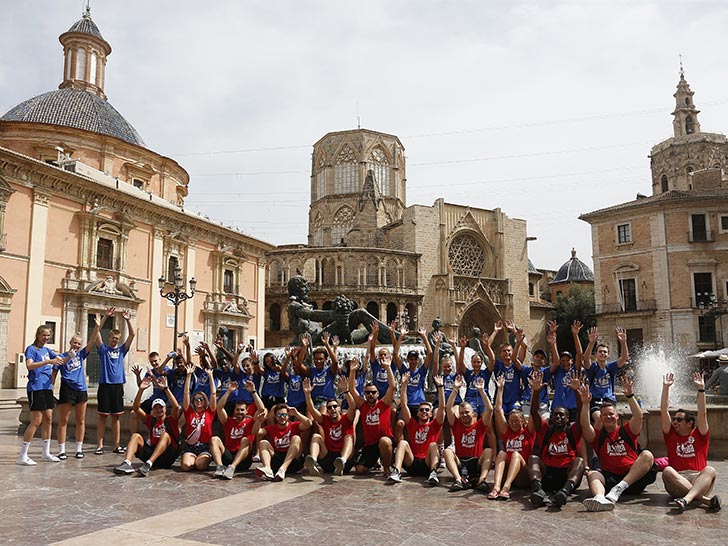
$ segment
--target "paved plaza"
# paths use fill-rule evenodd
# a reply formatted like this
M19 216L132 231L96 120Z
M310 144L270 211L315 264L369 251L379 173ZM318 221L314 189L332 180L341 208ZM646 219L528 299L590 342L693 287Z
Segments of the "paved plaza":
M20 467L15 464L20 442L12 412L4 411L0 425L0 467L3 478L0 527L1 543L16 545L64 544L77 546L210 545L268 544L277 546L378 544L395 545L568 544L642 545L665 544L725 545L728 540L728 508L717 514L695 507L680 515L670 507L660 479L641 497L620 502L613 512L587 513L579 501L587 496L584 484L564 509L532 509L525 492L515 491L510 502L487 500L482 494L471 491L448 493L449 477L443 472L441 487L424 488L421 479L405 479L401 485L386 485L380 473L371 477L311 478L305 475L294 476L282 483L262 483L250 473L238 475L231 481L214 480L209 473L183 474L176 469L153 471L148 478L116 476L111 470L123 460L120 455L95 456L88 443L86 459L51 463L39 461L40 441L35 439L30 454L39 460L37 467ZM718 470L717 492L728 502L728 461L710 461Z

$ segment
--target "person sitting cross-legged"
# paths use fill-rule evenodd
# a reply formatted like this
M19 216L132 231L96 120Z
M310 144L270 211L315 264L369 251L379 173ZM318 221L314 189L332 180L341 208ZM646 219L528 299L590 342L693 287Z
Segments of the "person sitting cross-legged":
M229 396L239 388L237 382L231 381L225 393L219 401L216 408L217 417L223 427L223 438L213 436L210 443L210 450L212 458L217 465L213 478L219 478L232 479L236 470L248 470L252 463L252 449L254 438L252 431L255 420L247 414L248 404L244 401L238 401L235 405L232 417L228 416L225 408ZM262 401L255 390L255 383L246 380L244 387L252 396L257 410L255 419L262 423L267 414Z
M441 375L433 378L438 394L438 406L434 416L432 405L429 401L422 401L418 404L416 418L412 417L408 404L408 397L409 371L401 376L401 414L407 434L407 440L402 440L398 443L395 453L393 469L389 476L387 481L391 483L400 483L403 466L410 476L423 476L428 475L427 484L433 487L439 483L437 472L439 465L438 439L445 419L444 410L445 403L443 379Z
M258 447L262 465L254 470L259 478L269 481L284 481L287 471L296 472L303 466L301 460L302 444L300 432L311 428L312 422L307 416L300 414L296 409L285 404L277 404L272 408L273 418L273 424L262 427L262 423L256 420L252 435L259 438ZM257 435L259 430L263 432L260 437ZM295 418L295 421L291 421L291 417Z
M137 416L140 422L144 423L149 431L149 438L145 441L142 435L138 433L133 433L127 446L124 462L113 470L116 474L125 475L132 474L134 470L131 463L135 456L144 462L137 470L141 475L146 477L153 468L171 468L178 454L179 442L179 429L178 420L181 407L169 390L166 377L162 376L157 378L149 374L140 383L138 391L134 401L132 410ZM151 413L147 414L141 407L141 398L144 391L150 386L153 381L160 392L165 392L172 408L169 416L166 415L166 403L162 398L152 399Z
M669 373L664 376L661 403L661 419L663 435L667 449L669 466L663 470L663 480L667 493L673 498L678 509L681 513L694 501L701 504L714 511L721 510L721 498L717 495L711 495L716 477L716 469L707 464L707 459L710 436L707 414L704 378L701 372L696 372L693 377L693 382L697 390L697 415L679 408L671 419L668 409L669 388L674 384L674 374Z
M311 394L314 389L309 378L304 379L303 386L308 412L316 423L320 425L323 431L323 435L316 433L311 437L310 452L305 459L305 465L310 475L318 475L323 472L332 473L341 476L347 468L353 466L351 459L354 443L353 436L354 432L353 425L357 409L353 397L349 391L347 378L341 376L338 381L339 390L346 393L348 404L348 410L343 416L337 398L326 400L326 415L322 414L315 406Z
M587 473L587 478L592 497L585 500L583 504L590 511L599 511L612 510L622 494L633 495L639 494L650 484L655 482L658 470L653 466L654 456L650 451L639 449L637 440L643 426L643 416L641 408L634 398L633 389L634 381L630 376L624 376L622 380L623 391L628 401L632 417L627 423L619 426L619 415L613 402L607 401L600 404L598 416L601 426L597 432L592 426L588 409L591 396L588 385L578 385L578 379L570 386L578 388L578 394L581 399L581 425L584 439L592 444L595 454L598 458L601 470L592 470Z

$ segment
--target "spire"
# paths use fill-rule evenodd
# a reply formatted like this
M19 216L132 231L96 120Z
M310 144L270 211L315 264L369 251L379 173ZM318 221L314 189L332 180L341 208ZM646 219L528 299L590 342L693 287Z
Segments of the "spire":
M697 110L693 102L693 97L694 93L685 79L685 75L681 55L680 58L680 79L677 86L677 90L674 95L676 102L676 106L672 114L674 117L673 124L675 138L683 138L691 134L700 133L700 126L697 115L700 111Z
M64 65L63 80L58 88L74 88L88 91L106 99L104 92L105 73L106 59L111 52L111 48L102 35L91 17L90 2L87 1L81 19L72 25L67 32L60 35L59 40L64 48Z

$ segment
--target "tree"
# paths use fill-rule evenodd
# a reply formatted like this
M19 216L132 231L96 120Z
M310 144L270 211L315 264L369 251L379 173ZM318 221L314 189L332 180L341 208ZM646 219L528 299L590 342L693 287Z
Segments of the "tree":
M580 340L584 349L588 343L588 329L596 325L595 314L594 291L590 289L586 289L577 285L572 285L567 297L558 296L554 309L554 319L559 326L557 334L557 342L560 351L567 350L575 356L575 348L571 331L572 323L576 320L580 320L583 326L580 332Z

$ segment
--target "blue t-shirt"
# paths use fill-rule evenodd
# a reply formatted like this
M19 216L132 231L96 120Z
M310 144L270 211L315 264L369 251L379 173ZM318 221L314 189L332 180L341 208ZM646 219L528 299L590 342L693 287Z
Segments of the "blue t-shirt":
M504 362L496 359L495 363L494 372L498 375L503 375L505 382L503 396L503 409L506 414L510 412L521 399L521 376L517 369L512 363L507 367Z
M534 369L532 366L522 366L521 375L523 386L522 401L526 403L530 403L532 395L532 391L528 381ZM548 394L548 388L544 385L539 394L539 403L545 403L548 405L549 401ZM548 368L544 370L544 374L549 371Z
M99 381L100 384L123 384L126 382L124 364L124 359L128 351L125 344L112 348L102 343L98 349L98 353L101 360L101 365Z
M234 380L238 382L238 389L230 394L228 401L237 403L241 402L245 402L248 404L253 404L254 402L253 394L249 392L245 388L244 383L247 381L251 381L254 385L255 391L260 393L260 388L262 376L255 373L248 375L242 372L234 376Z
M237 380L235 372L232 370L224 371L218 368L214 370L213 374L217 382L218 392L218 399L221 399L227 391L231 382Z
M544 372L544 382L548 382L553 377L554 396L552 402L552 408L562 407L568 409L576 409L577 405L576 394L569 386L570 381L569 372L576 369L573 365L569 370L564 370L560 365L552 374L550 368Z
M401 368L399 373L405 373L409 370L410 374L407 386L407 400L409 406L414 406L426 401L424 389L427 375L427 368L424 364L412 371L408 368Z
M378 388L380 400L385 395L389 387L386 369L381 364L378 359L373 362L370 362L370 366L372 373L372 382Z
M28 376L27 391L51 390L52 386L51 379L53 366L49 364L28 371ZM29 345L25 351L25 359L37 363L55 358L57 354L45 347L38 347L34 345Z
M306 404L305 395L302 389L302 383L303 379L301 375L293 374L289 374L288 381L287 403L289 406L298 407Z
M355 388L357 392L360 396L364 397L364 388L366 381L366 375L361 369L356 372L355 378ZM348 403L348 399L345 393L340 393L341 404L342 410L347 410L349 407ZM348 381L348 375L343 375L347 379Z
M183 401L185 381L186 379L187 373L185 369L174 368L167 372L168 384L170 390L179 404L181 405ZM195 381L194 373L190 379L190 394L194 391Z
M443 375L443 381L445 401L446 403L449 398L451 393L454 388L454 383L457 373L454 372L448 375ZM456 395L455 404L460 404L462 401L461 395L459 393Z
M263 373L263 383L261 393L263 396L267 396L281 398L284 396L284 381L281 372L265 367Z
M336 376L330 366L325 366L323 369L319 370L314 366L312 366L309 371L311 384L313 388L311 395L312 399L314 400L322 398L327 400L331 399L335 399L334 381Z
M76 353L76 355L63 365L54 365L53 369L60 371L61 380L74 390L83 391L87 390L86 376L83 364L87 358L88 354L85 347ZM61 355L64 359L68 356L68 352Z
M485 408L485 405L475 385L476 378L483 378L484 382L484 387L486 395L489 395L488 391L491 373L487 368L483 367L477 374L472 370L468 369L465 374L465 378L467 386L465 400L470 403L474 407L480 409Z
M593 362L591 366L586 370L586 374L589 381L590 391L594 399L602 398L616 402L616 398L614 392L614 386L617 373L619 369L616 361L606 363L604 370L597 363Z
M160 390L158 386L152 382L153 388L152 394L150 398L153 400L157 399L161 399L168 404L169 400L165 390ZM169 377L169 373L171 370L169 367L165 367L160 374L153 368L146 373L144 377L150 376L150 371L152 376L158 379L161 377L166 375L168 379L168 387L170 381Z
M195 370L195 380L194 387L192 390L192 394L199 392L203 392L209 399L211 395L210 377L207 372L198 367Z

